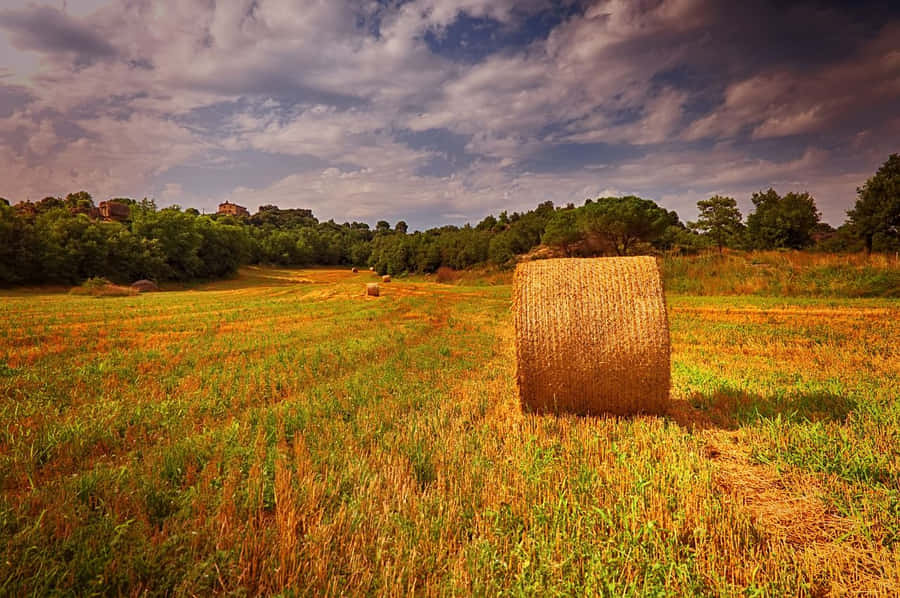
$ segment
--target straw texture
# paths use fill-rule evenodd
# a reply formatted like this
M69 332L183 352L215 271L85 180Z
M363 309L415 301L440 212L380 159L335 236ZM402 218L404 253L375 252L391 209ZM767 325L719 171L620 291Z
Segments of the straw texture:
M378 283L367 283L366 288L366 292L367 296L372 296L376 297L380 296L380 289Z
M660 274L655 259L651 257L540 260L519 264L514 275L514 307L519 397L524 410L542 413L611 414L664 413L668 401L670 380L669 339L666 310Z

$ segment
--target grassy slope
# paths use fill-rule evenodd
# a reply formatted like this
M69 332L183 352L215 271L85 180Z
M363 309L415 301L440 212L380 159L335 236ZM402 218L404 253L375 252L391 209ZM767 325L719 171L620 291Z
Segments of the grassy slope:
M893 255L874 254L868 258L860 254L840 255L793 251L758 251L750 252L726 251L725 255L710 253L693 256L668 256L660 259L665 286L670 293L686 295L737 295L768 298L775 297L855 298L873 297L900 298L900 259ZM455 282L478 285L509 284L512 272L508 270L475 270L451 273ZM423 277L425 281L435 277Z
M769 251L765 252L729 252L722 256L711 254L689 257L670 257L661 261L668 291L682 294L719 295L808 296L815 297L900 297L900 261L896 256L880 255L865 256L860 254L838 255L794 251L788 252Z
M900 583L900 354L900 302L889 299L856 300L670 296L674 404L671 416L619 420L522 416L516 402L508 286L394 281L379 300L361 296L368 273L247 269L241 278L185 291L110 299L14 293L0 299L0 426L0 564L0 595L61 590L78 594L275 592L290 586L299 593L366 592L600 594L790 594L863 589L887 595Z

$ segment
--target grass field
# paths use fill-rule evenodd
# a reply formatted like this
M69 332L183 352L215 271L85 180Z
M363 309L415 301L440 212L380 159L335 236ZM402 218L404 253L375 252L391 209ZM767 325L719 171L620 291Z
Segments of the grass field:
M95 298L34 291L4 292L0 304L0 595L272 594L575 595L896 595L900 576L900 300L669 295L674 401L670 416L621 419L522 415L516 399L509 285L459 281L454 285L402 278L384 286L380 299L362 296L371 274L320 270L294 271L250 268L234 280L136 297Z

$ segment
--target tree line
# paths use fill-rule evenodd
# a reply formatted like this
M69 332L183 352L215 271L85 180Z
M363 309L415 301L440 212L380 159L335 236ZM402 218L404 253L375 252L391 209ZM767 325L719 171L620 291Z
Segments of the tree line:
M98 220L92 197L85 191L12 205L0 197L0 284L73 284L94 276L125 283L139 279L183 281L231 276L242 264L371 266L380 273L435 272L440 266L461 269L481 264L512 265L518 256L544 246L558 254L570 256L626 255L667 251L693 253L707 249L817 249L825 251L900 251L900 155L893 154L858 191L858 198L845 223L836 230L824 222L810 193L779 193L772 189L752 194L753 211L744 218L734 198L717 195L698 202L698 221L683 223L674 211L668 211L651 200L633 196L587 199L583 205L554 206L549 200L528 211L489 215L473 226L446 226L410 233L405 222L350 223L320 222L310 210L263 206L249 218L202 214L197 209L174 206L159 209L152 200L113 199L129 208L129 216L121 221Z

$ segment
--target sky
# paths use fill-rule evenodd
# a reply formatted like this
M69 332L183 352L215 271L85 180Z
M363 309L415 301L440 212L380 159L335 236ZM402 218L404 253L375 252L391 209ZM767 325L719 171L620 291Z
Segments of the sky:
M827 222L838 226L857 197L855 191L900 145L900 2L723 2L716 0L304 0L74 0L47 2L0 1L0 195L14 202L86 189L97 201L117 196L154 198L160 206L175 204L211 211L225 199L255 210L259 205L311 208L320 219L407 222L414 228L476 222L489 213L524 211L548 199L559 205L610 195L637 194L678 212L684 221L696 218L696 202L715 194L733 195L746 215L754 190L810 191Z

